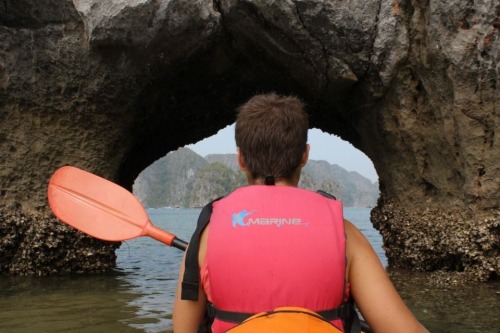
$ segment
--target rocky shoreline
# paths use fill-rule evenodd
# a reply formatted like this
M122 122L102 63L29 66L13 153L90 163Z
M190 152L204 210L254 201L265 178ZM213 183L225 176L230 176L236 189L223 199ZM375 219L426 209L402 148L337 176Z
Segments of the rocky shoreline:
M500 258L495 254L499 246L500 232L500 223L498 218L484 218L479 224L465 212L458 209L448 210L428 209L421 212L412 212L393 203L387 203L383 206L377 206L372 210L371 219L375 227L382 235L390 271L405 270L421 272L429 272L428 281L430 285L443 286L457 285L474 282L485 282L498 279L500 268ZM0 211L0 275L30 275L39 276L75 273L103 273L112 270L116 264L116 256L115 251L122 243L101 241L86 235L61 222L54 217L35 214L37 216L25 216L17 210L4 210ZM431 228L433 233L425 232Z

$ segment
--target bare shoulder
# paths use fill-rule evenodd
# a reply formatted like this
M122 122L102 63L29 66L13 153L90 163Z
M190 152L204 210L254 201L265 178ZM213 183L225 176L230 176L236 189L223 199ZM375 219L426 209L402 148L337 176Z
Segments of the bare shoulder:
M361 258L372 261L377 262L378 258L375 253L371 245L367 239L361 231L352 223L346 219L344 221L344 227L347 239L346 244L346 254L348 258L348 278L350 273L351 264L357 261Z
M364 236L355 225L348 220L344 218L344 226L347 237L347 239L351 240L360 241L364 238L366 238Z

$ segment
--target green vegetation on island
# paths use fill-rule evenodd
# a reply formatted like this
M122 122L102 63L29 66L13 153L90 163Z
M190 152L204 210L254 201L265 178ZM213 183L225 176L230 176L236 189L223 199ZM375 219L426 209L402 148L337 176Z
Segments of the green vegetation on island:
M151 165L138 176L133 186L133 191L146 208L173 207L181 207L186 208L201 207L211 200L229 193L236 188L247 184L245 176L238 168L235 154L211 154L204 158L187 148L181 148L176 151L171 152ZM303 171L299 187L314 190L322 190L333 195L343 202L345 207L375 207L379 194L378 182L374 183L356 172L348 171L337 165L332 165L325 161L309 160Z

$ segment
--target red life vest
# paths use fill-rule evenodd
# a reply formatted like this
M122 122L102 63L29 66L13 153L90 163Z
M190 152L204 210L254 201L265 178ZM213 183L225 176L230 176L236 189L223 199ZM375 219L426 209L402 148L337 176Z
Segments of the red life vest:
M223 332L235 325L231 317L224 319L224 313L245 313L252 314L287 306L301 307L318 312L326 312L340 307L346 300L345 272L346 264L344 223L341 203L310 191L288 186L263 186L255 185L238 189L226 197L214 203L210 223L206 257L201 274L205 291L216 310L213 326L213 332ZM342 328L342 321L338 319L330 321L336 326Z

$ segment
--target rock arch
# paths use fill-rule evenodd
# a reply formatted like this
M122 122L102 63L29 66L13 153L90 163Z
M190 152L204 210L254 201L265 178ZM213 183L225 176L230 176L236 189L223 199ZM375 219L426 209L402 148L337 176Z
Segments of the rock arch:
M234 108L255 93L271 90L298 95L308 103L312 126L342 137L371 158L380 177L381 197L371 220L382 233L390 265L420 270L453 270L480 281L499 277L499 154L497 135L499 95L499 7L492 2L379 1L254 1L230 0L185 2L180 0L48 1L26 1L6 2L0 10L0 219L0 272L10 274L45 274L60 271L102 271L113 265L115 244L101 244L54 225L46 204L46 184L53 170L63 165L76 165L115 181L129 189L138 173L163 154L208 136L234 121Z

